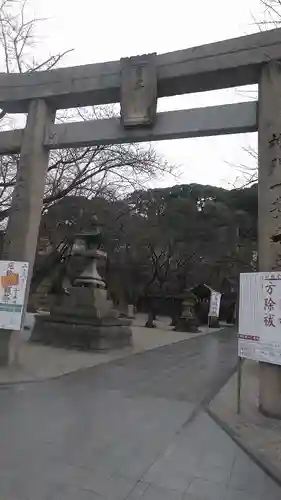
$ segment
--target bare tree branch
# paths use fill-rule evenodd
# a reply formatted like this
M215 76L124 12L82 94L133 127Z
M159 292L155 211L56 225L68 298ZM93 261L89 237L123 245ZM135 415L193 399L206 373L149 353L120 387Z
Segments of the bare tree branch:
M52 205L68 195L83 196L92 198L103 193L104 196L121 196L137 188L139 189L152 179L164 173L173 173L175 168L162 159L150 145L127 144L127 145L102 146L87 148L58 150L51 153L46 183L44 201L44 212ZM50 56L45 61L38 61L31 51L36 48L36 26L43 20L28 16L27 5L27 0L0 0L0 42L6 63L6 72L25 72L51 69L60 62L63 57L70 52L69 50ZM1 156L0 161L0 222L7 218L17 171L18 156ZM119 115L117 106L108 105L70 110L58 113L57 120L62 122L108 118ZM0 119L5 117L4 110L0 115Z
M266 30L271 29L274 27L280 27L281 23L281 0L260 0L260 3L263 7L262 19L254 19L255 25L259 27L260 30ZM251 159L254 160L254 166L245 165L234 166L240 173L243 180L242 187L249 187L258 181L258 152L250 146L247 149L243 148L248 154Z

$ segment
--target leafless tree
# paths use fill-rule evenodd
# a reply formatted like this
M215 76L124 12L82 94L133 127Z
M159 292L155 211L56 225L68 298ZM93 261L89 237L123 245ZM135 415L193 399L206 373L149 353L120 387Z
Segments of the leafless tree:
M245 154L248 160L244 163L240 163L239 165L229 162L228 163L229 167L234 167L238 173L234 185L244 188L250 187L258 182L258 152L252 145L242 148L242 150ZM250 166L248 159L250 158L251 162Z
M281 27L281 0L260 0L260 4L262 7L262 14L260 19L254 16L254 21L258 28L262 31ZM258 151L251 146L245 149L250 157L254 162L252 166L245 164L239 165L237 168L240 174L239 177L242 177L243 181L243 187L248 187L252 185L258 181Z
M261 30L266 30L275 28L280 27L281 23L281 0L260 0L260 4L261 4L263 8L263 12L262 19L256 21Z
M44 201L44 210L67 195L83 195L89 198L99 195L118 197L128 191L144 185L152 178L167 172L172 173L173 169L150 145L141 146L134 144L125 145L103 146L61 150L51 152ZM6 73L50 70L59 64L68 51L51 55L45 60L38 60L34 53L38 52L37 26L43 20L31 17L28 8L28 0L0 0L0 55L2 50ZM15 184L18 160L17 155L0 157L0 223L5 223L9 213L12 192ZM90 120L111 117L118 112L114 107L100 106L98 107L75 110L68 112L58 113L57 120L61 121L74 120ZM2 111L0 128L10 128L16 126L13 120Z

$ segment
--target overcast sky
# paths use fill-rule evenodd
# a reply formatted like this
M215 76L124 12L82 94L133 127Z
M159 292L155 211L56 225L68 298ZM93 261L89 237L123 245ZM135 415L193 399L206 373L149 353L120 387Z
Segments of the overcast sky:
M128 56L152 52L162 53L208 43L251 33L257 31L253 16L258 18L262 15L258 0L174 0L168 3L161 0L144 0L137 2L130 0L82 0L70 2L69 0L31 0L36 16L49 19L41 25L41 52L52 53L72 48L73 52L67 56L64 65L84 64L117 59ZM222 186L228 188L232 188L241 172L234 165L251 164L250 156L242 149L250 146L255 147L257 139L256 134L242 134L233 136L167 141L159 143L155 146L170 162L178 164L182 173L179 183L192 182ZM248 100L253 97L253 92L240 92L235 89L181 96L158 100L158 110L191 108L199 106L221 104ZM170 185L173 181L168 177L158 181L157 185Z

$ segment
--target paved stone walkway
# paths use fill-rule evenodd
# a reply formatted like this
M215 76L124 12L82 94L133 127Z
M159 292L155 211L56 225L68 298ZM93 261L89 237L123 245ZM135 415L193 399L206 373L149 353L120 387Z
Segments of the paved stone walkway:
M115 350L95 352L78 351L73 349L56 348L35 343L19 341L19 337L15 336L10 346L10 359L13 360L17 350L20 363L20 367L12 364L8 367L0 367L0 384L4 383L21 382L44 380L57 377L84 368L88 368L117 359L129 356L133 354L141 352L188 339L209 333L209 329L205 326L200 327L200 332L194 334L183 332L177 332L170 326L171 318L165 317L159 317L156 322L157 328L153 329L148 329L144 327L148 315L138 314L133 322L132 331L133 337L132 342L132 346L125 348ZM33 315L29 314L28 319L27 326L31 327L33 320ZM30 333L25 333L24 338L29 338Z
M7 500L209 500L279 500L281 496L278 488L232 441L201 408L201 404L207 401L233 368L236 358L236 343L233 334L224 332L182 342L92 368L51 381L16 385L4 388L0 392L0 499Z

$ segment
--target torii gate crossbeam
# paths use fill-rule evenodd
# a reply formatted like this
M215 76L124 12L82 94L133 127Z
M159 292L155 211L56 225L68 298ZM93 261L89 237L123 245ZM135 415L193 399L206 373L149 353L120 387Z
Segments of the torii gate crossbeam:
M250 35L168 53L155 56L155 61L157 76L157 97L161 97L219 89L258 83L262 66L273 60L281 60L281 29L276 29ZM0 105L6 112L27 112L30 99L46 99L58 109L119 102L121 85L121 61L108 62L32 73L18 74L0 74Z

